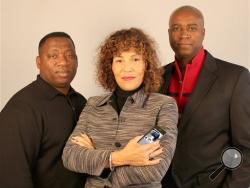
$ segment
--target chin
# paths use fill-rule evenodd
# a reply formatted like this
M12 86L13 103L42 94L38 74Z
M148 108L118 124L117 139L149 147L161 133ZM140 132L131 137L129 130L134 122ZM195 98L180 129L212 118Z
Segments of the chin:
M125 91L131 91L135 90L140 86L136 87L130 86L128 87L120 87Z

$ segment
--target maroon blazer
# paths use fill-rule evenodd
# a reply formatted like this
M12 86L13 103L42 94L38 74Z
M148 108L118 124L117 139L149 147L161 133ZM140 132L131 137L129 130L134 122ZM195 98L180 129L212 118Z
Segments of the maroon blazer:
M248 188L250 185L250 75L248 70L241 66L233 64L214 58L211 54L206 51L205 61L195 87L191 95L182 115L179 120L178 127L178 132L177 145L172 165L171 172L168 172L163 181L163 187L165 187L171 179L170 174L178 186L178 187L185 188ZM221 165L221 156L223 151L230 146L236 147L243 153L243 160L240 167L233 170L223 170L221 174L212 182L209 178L210 174ZM173 63L163 66L164 74L164 82L161 89L161 93L167 94L171 74L173 70Z

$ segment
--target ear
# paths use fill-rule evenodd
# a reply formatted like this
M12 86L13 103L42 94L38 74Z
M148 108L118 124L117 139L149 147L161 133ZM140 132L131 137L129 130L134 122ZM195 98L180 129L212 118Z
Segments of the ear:
M41 61L40 60L40 56L37 56L36 59L36 65L38 69L40 69Z
M203 30L203 37L205 37L205 27Z
M78 67L78 56L76 54L76 67Z

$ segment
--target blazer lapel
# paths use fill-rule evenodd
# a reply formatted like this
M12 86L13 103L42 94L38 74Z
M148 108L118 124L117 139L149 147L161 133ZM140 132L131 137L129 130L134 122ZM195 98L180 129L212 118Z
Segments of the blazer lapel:
M178 128L180 132L183 126L187 123L190 118L192 118L192 115L194 112L205 98L215 81L217 77L216 72L217 67L216 62L216 61L207 51L205 61L193 92L189 99L184 111L180 119L179 120L179 124Z

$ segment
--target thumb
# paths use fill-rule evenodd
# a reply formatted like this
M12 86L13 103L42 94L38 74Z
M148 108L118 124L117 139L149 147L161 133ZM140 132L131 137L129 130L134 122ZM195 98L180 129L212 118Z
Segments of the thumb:
M138 136L137 136L130 140L135 143L136 143L144 136L142 135Z

